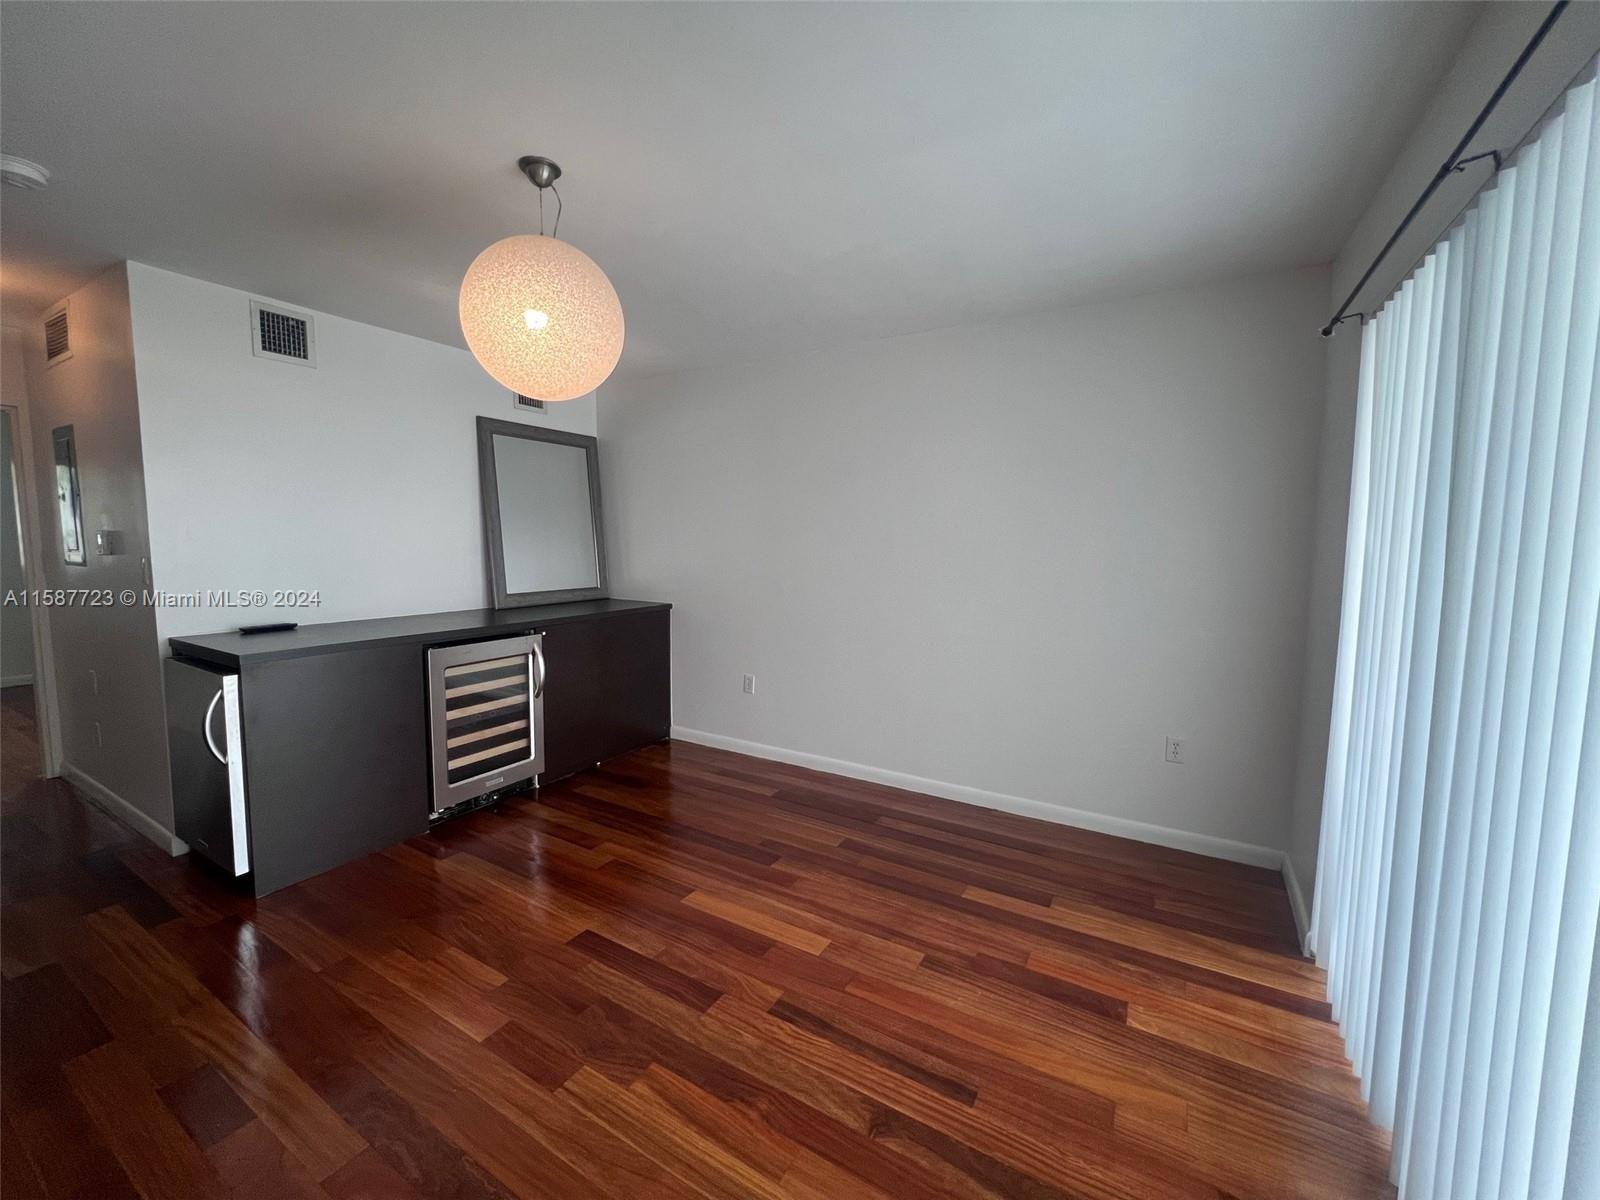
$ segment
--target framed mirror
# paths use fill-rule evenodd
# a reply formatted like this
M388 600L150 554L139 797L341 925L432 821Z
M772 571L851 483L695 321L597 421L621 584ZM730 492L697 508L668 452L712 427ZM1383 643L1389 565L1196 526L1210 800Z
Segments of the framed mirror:
M602 528L597 443L596 438L479 416L477 420L480 482L493 606L498 609L607 596L607 580Z
M86 555L81 508L81 496L75 450L74 426L67 425L52 429L55 488L64 562L69 565L86 565Z

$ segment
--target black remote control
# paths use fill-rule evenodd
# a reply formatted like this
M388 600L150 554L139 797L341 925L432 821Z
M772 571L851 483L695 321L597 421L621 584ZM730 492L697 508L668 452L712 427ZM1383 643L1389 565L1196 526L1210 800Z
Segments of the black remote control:
M238 632L243 635L290 631L298 628L298 623L292 622L283 622L279 623L271 623L243 626L239 628Z

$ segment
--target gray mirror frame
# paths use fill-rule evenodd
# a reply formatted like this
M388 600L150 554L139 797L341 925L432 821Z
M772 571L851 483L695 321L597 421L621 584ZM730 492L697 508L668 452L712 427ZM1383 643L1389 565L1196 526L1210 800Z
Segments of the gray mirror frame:
M584 599L601 599L609 596L601 505L597 439L593 437L481 416L477 416L477 434L481 499L492 602L496 610ZM511 593L507 591L502 528L493 442L497 435L583 448L587 457L591 515L595 546L597 587Z

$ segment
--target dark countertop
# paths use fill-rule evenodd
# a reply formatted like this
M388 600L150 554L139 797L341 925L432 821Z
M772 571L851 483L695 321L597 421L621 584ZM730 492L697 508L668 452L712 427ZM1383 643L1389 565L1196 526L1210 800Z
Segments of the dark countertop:
M404 643L437 644L503 634L508 636L559 624L638 611L671 609L669 604L621 599L601 599L499 610L483 609L303 625L292 631L246 635L235 632L169 638L172 655L237 669L268 661L335 652L356 646Z

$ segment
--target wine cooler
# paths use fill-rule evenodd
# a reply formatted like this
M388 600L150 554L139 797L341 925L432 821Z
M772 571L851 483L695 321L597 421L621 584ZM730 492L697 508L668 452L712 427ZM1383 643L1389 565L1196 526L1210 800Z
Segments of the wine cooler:
M429 649L428 654L429 703L432 769L432 810L434 818L536 775L544 768L543 697L545 674L541 634Z

